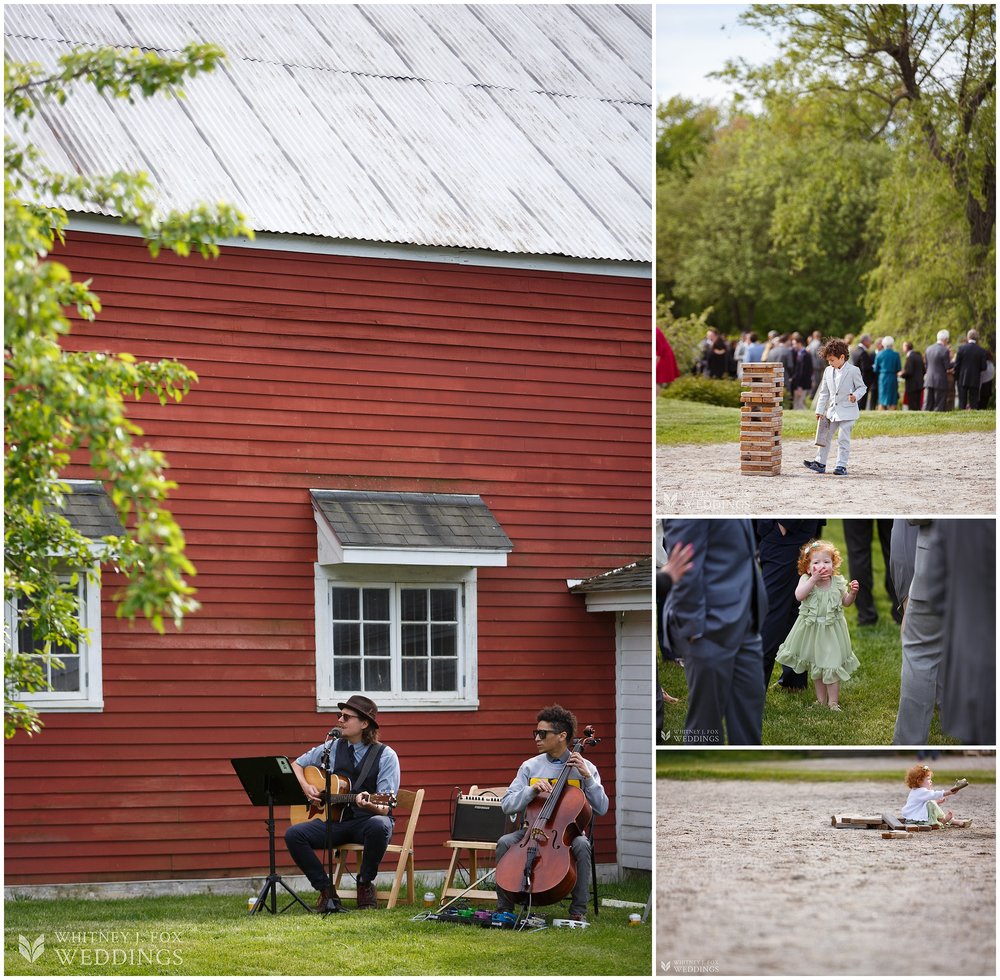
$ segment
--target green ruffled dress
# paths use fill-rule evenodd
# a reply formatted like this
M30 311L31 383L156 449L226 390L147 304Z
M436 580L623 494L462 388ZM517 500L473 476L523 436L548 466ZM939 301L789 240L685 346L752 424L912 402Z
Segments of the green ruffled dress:
M848 590L846 581L841 575L834 575L828 589L815 587L800 605L798 617L790 632L777 651L776 661L800 673L808 673L811 680L829 684L847 680L860 665L852 649L851 640L841 599Z

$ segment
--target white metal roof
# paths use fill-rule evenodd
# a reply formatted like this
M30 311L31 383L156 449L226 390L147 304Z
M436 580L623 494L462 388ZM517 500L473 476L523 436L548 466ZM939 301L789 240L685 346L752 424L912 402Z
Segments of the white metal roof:
M651 260L652 166L651 39L650 6L537 4L529 5L169 5L8 4L4 10L6 58L49 65L76 46L108 45L176 51L191 41L218 43L230 56L224 68L189 81L183 101L159 97L130 105L77 85L65 106L40 110L29 134L53 168L99 175L121 169L146 171L154 178L164 207L186 207L198 201L226 200L244 211L257 231L365 241L486 249L503 252L640 262Z

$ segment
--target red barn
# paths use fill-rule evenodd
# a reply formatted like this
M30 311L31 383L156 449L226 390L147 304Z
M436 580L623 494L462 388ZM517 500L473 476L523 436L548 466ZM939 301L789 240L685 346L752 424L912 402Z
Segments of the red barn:
M85 24L67 7L7 7L7 57L46 64L77 43L178 49L188 35L213 39L231 53L226 71L191 83L185 103L156 100L128 107L84 91L36 121L31 137L55 165L99 172L151 164L167 205L221 197L240 205L258 231L256 242L229 242L216 262L149 255L141 239L106 216L75 216L60 258L103 299L97 323L76 322L66 346L179 359L201 379L180 405L136 404L132 416L171 464L173 512L185 531L202 609L165 637L114 617L115 575L105 568L101 588L80 585L93 640L42 699L44 730L7 744L5 869L7 886L232 878L259 875L266 865L266 837L229 764L233 756L295 755L324 739L339 700L363 691L379 703L382 736L401 756L403 787L427 790L414 850L418 869L442 870L456 786L507 784L532 747L536 709L556 700L596 727L603 742L592 752L613 803L596 836L600 864L650 869L651 625L648 564L651 505L649 8L535 8L307 7L258 8L267 30L251 29L239 7L92 7ZM70 509L75 522L102 521L100 487L79 486ZM94 475L79 463L68 475L86 481ZM279 871L294 870L281 847ZM501 50L497 26L511 33Z

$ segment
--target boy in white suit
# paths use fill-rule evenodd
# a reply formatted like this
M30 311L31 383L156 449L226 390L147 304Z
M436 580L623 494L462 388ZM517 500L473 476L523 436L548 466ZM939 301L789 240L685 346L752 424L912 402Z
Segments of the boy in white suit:
M868 391L858 367L849 363L850 351L846 343L838 338L827 342L820 352L829 365L825 370L819 388L815 410L817 419L825 417L830 420L831 425L826 445L819 447L814 460L805 460L803 465L819 474L826 473L826 463L835 430L837 434L838 453L834 475L846 476L850 450L851 430L860 413L858 402Z

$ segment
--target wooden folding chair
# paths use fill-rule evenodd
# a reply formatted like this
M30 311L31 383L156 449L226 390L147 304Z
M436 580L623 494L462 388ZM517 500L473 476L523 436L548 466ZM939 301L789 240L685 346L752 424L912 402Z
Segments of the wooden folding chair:
M397 804L393 815L397 817L394 836L399 833L398 814L402 811L409 811L402 844L390 843L385 854L398 854L392 887L376 891L377 900L386 900L386 908L395 908L404 874L407 880L407 903L411 905L415 903L413 842L425 791L422 787L416 791L400 789L396 794ZM342 898L357 898L357 888L341 890L341 881L345 872L355 876L360 867L362 844L342 844L336 850L336 860L333 881L338 894ZM348 867L351 854L355 855L357 866L352 872Z
M460 855L463 850L469 851L469 884L471 885L480 878L478 860L481 852L484 856L496 851L496 842L481 841L446 840L443 847L452 849L452 854L442 889L440 901L442 905L452 898L462 895L471 900L497 901L496 890L480 889L467 890L453 884L458 867ZM507 790L508 786L490 787L479 787L474 785L470 787L469 796L491 794L502 798Z

